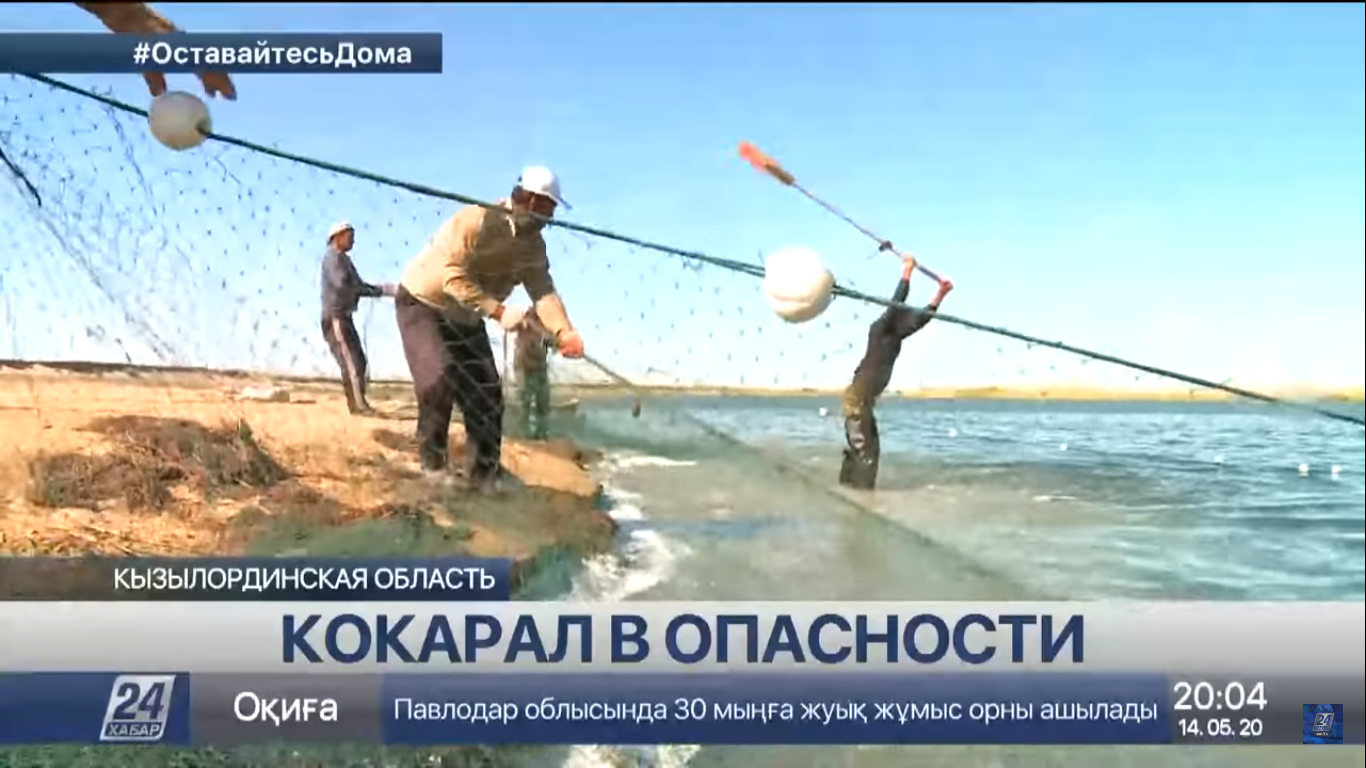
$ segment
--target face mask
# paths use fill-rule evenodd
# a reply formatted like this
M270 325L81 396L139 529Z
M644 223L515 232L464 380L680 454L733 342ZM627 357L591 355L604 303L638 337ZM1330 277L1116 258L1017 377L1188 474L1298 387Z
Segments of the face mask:
M513 213L513 220L518 230L535 231L539 231L543 229L547 223L545 218L529 213Z

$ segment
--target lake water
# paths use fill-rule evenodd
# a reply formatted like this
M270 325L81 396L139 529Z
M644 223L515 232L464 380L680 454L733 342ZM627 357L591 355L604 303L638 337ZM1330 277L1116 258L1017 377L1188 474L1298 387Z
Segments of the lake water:
M888 401L878 407L884 455L878 491L860 494L835 488L843 428L834 399L725 397L649 400L640 419L631 418L629 402L585 402L575 436L609 451L600 473L622 524L619 551L589 563L574 592L586 600L944 600L1032 598L1085 599L1366 600L1366 429L1277 408L1237 404ZM780 766L787 768L978 765L983 766L1202 765L1221 766L1363 765L1363 749L1113 748L704 748L678 746L659 748L575 748L565 766ZM1359 417L1361 406L1342 406Z

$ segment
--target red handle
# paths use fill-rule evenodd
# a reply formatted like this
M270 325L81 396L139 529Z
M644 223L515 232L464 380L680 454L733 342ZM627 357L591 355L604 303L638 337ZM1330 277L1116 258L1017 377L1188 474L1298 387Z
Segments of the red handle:
M772 177L784 185L795 187L809 198L855 227L873 239L881 241L875 234L869 231L829 204L797 185L795 177L770 156L748 141L740 141L739 146L739 153L742 158L752 165L755 169ZM941 284L945 281L938 275L917 262L915 267L928 277ZM884 242L882 250L891 250L890 244Z
M756 169L771 176L784 185L791 186L795 184L795 177L787 171L775 160L747 141L742 141L739 146L740 156L748 162Z

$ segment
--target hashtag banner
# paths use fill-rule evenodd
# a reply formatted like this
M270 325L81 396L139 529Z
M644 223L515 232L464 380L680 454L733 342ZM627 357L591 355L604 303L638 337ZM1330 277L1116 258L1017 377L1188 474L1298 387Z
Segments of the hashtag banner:
M442 36L438 33L373 34L282 34L264 33L148 35L13 33L0 35L0 72L18 73L79 74L161 72L184 73L214 70L247 73L309 73L342 72L396 73L442 73Z

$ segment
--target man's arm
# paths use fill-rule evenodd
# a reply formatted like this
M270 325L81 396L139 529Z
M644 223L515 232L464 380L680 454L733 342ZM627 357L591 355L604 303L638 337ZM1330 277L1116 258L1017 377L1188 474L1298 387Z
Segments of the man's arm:
M909 294L909 287L910 273L913 267L908 267L903 270L902 276L890 300L893 304L901 304L905 302Z
M921 310L910 309L897 316L895 323L894 331L898 337L904 340L926 326L938 310L943 300L953 287L952 283L948 280L941 282L935 297Z
M81 2L75 4L96 17L112 32L127 34L167 34L177 32L177 27L143 2Z
M564 333L573 329L562 300L556 290L549 267L548 258L543 254L523 276L523 285L534 303L537 314L547 332L556 340Z
M443 289L447 295L462 305L469 307L488 317L498 320L502 317L504 305L486 294L472 277L468 264L474 256L484 219L484 209L472 205L457 213L451 222L451 230L446 234L449 242L444 245L449 249L446 262Z
M581 335L573 326L569 319L562 300L555 288L542 242L540 258L521 276L523 285L534 302L540 326L551 338L560 355L572 359L582 358L584 354L584 343Z
M146 2L87 2L74 4L99 19L112 32L122 34L168 34L180 31L174 24L151 8ZM228 75L220 72L196 72L208 96L222 96L229 100L236 100L236 89ZM157 97L167 92L167 82L164 73L156 71L147 71L142 74L152 96Z
M554 291L543 296L535 302L536 311L547 331L556 341L563 334L574 329L569 319L561 297Z
M385 295L384 289L380 286L368 283L363 280L354 264L354 261L348 258L350 266L349 275L352 284L360 297L373 298L379 298Z
M904 260L903 270L900 280L889 302L895 305L904 303L909 296L909 282L915 268L915 263L913 258L907 256ZM883 314L874 324L883 326L894 325L897 317L901 313L899 307L887 307Z

